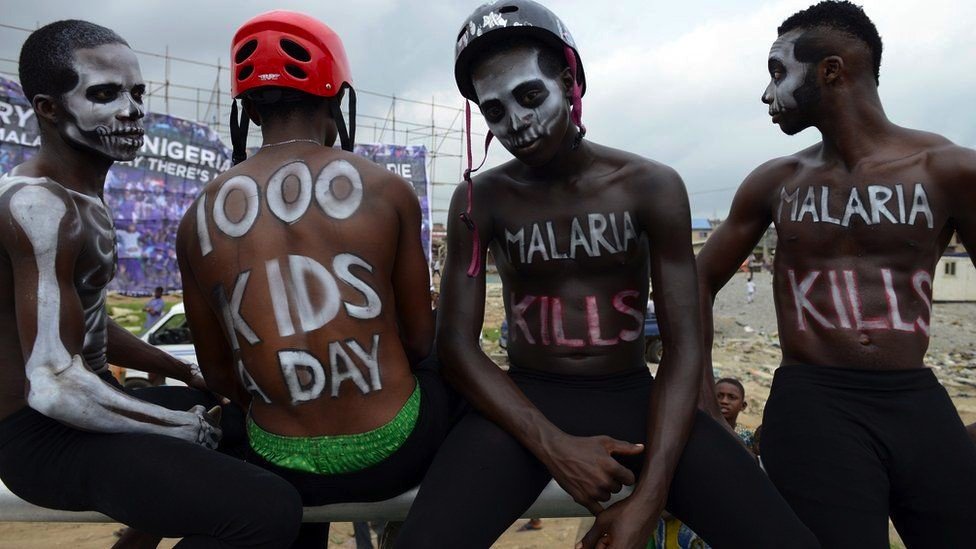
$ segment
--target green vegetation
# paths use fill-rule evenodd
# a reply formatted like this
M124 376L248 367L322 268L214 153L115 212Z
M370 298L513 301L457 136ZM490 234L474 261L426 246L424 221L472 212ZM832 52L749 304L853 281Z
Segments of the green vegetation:
M111 318L124 328L137 335L141 335L146 318L146 313L142 310L146 302L151 298L131 298L119 296L109 296L107 303L107 309ZM165 305L163 315L175 304L180 302L180 298L169 296L164 296Z

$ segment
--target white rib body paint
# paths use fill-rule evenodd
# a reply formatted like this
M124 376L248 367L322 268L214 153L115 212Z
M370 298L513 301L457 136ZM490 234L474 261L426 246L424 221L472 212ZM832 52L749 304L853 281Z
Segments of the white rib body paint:
M37 331L30 355L25 364L25 373L30 384L28 404L43 414L77 427L98 432L137 432L161 434L212 447L216 446L221 433L206 422L204 407L196 407L188 412L173 411L132 398L106 384L86 366L81 356L70 354L61 336L61 291L57 277L56 262L59 251L59 231L72 206L41 183L48 180L11 178L16 182L28 183L15 190L10 198L9 207L12 217L24 232L32 247L37 270ZM133 418L141 416L154 418L160 423L146 423Z
M76 269L76 288L83 307L85 322L85 335L83 357L90 368L98 374L108 368L106 356L108 315L105 306L106 298L106 286L114 278L116 266L116 242L114 224L107 207L100 198L94 197L68 190L76 203L83 227L83 237L86 241L85 249L92 253L80 257Z

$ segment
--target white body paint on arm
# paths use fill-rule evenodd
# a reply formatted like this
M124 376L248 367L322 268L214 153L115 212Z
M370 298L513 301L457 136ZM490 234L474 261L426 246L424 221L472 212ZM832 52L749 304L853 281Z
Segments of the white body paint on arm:
M11 196L9 205L12 216L24 232L32 247L37 269L37 331L30 354L25 365L25 372L30 385L28 404L43 414L79 428L100 432L136 432L161 434L215 447L221 433L206 421L203 407L197 407L190 412L176 412L132 398L106 384L86 366L80 355L69 353L62 339L60 330L62 299L56 268L60 227L68 211L64 200L45 187L38 185L28 185L19 189Z

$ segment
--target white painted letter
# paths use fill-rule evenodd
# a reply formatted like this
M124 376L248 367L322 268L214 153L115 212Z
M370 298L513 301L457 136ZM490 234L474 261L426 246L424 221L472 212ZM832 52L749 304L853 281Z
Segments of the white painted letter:
M272 213L282 221L291 225L303 216L311 202L312 194L312 178L309 169L303 161L295 161L280 167L272 176L268 183L267 192L268 207ZM294 202L287 202L284 195L284 182L289 177L295 177L299 182L299 194Z
M359 173L352 164L344 160L335 160L324 167L317 178L315 186L315 195L318 204L327 215L336 219L346 219L355 213L361 203L363 195L363 183ZM332 190L332 181L339 177L345 177L350 182L351 188L349 195L341 199L337 198Z
M366 301L365 305L356 305L349 303L344 303L345 308L350 317L361 319L369 319L378 317L382 310L382 304L380 298L371 286L351 273L350 267L355 266L363 268L369 273L373 273L373 267L363 259L353 254L345 253L336 256L333 263L333 267L336 277L357 290L365 297Z

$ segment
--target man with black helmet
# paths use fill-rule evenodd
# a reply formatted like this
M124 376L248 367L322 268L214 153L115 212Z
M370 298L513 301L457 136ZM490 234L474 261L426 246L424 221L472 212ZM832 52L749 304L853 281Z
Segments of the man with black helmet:
M564 24L546 8L527 0L485 3L468 18L457 39L456 79L463 96L477 103L491 131L516 158L459 187L452 200L437 342L446 375L477 409L455 426L434 461L400 535L398 547L487 547L531 504L552 477L598 518L583 540L584 546L644 547L664 506L717 546L810 547L816 544L733 436L695 409L702 357L687 195L680 177L668 166L583 140L581 100L586 84L577 48ZM484 258L489 247L502 277L510 337L510 372L500 371L478 347L485 297ZM654 280L656 309L666 349L655 384L643 359L643 320L649 277ZM633 494L604 510L601 502L636 481ZM742 500L723 497L722 493L744 493L751 517L741 521Z
M213 450L222 433L202 403L215 404L217 399L193 388L157 387L125 393L108 371L108 363L152 370L205 390L200 373L129 334L107 317L105 289L116 272L115 231L102 194L106 176L114 161L131 161L142 146L145 86L136 56L123 38L111 30L85 21L69 20L50 23L32 33L22 46L19 69L22 86L38 119L42 145L37 154L0 179L0 349L0 477L11 491L31 503L50 508L75 511L93 510L155 536L184 537L177 547L287 547L297 532L302 510L296 490L275 476Z
M177 243L188 319L205 378L214 389L248 408L249 461L278 473L296 487L306 505L386 499L418 485L447 428L446 392L435 371L423 361L431 351L433 332L427 263L421 243L421 211L413 186L389 171L352 153L356 113L351 107L348 133L338 106L344 92L353 94L349 67L340 37L326 25L301 13L274 10L248 20L235 34L232 46L232 92L243 103L244 117L234 131L236 165L208 185L181 222ZM253 157L242 159L248 119L262 127L263 145ZM300 545L327 536L327 526L303 526ZM331 147L339 136L343 149Z
M976 250L976 153L935 134L897 126L887 116L879 94L882 42L876 26L861 8L849 2L824 1L792 15L781 24L768 56L769 83L762 97L773 123L790 136L812 127L821 133L821 141L794 154L768 161L752 171L737 191L728 217L709 238L698 259L706 321L711 332L709 301L726 283L772 223L779 237L772 281L783 356L764 410L761 447L763 464L778 489L826 548L888 547L889 517L908 547L971 547L976 537L976 449L948 395L924 360L930 337L934 272L954 231L972 255Z

